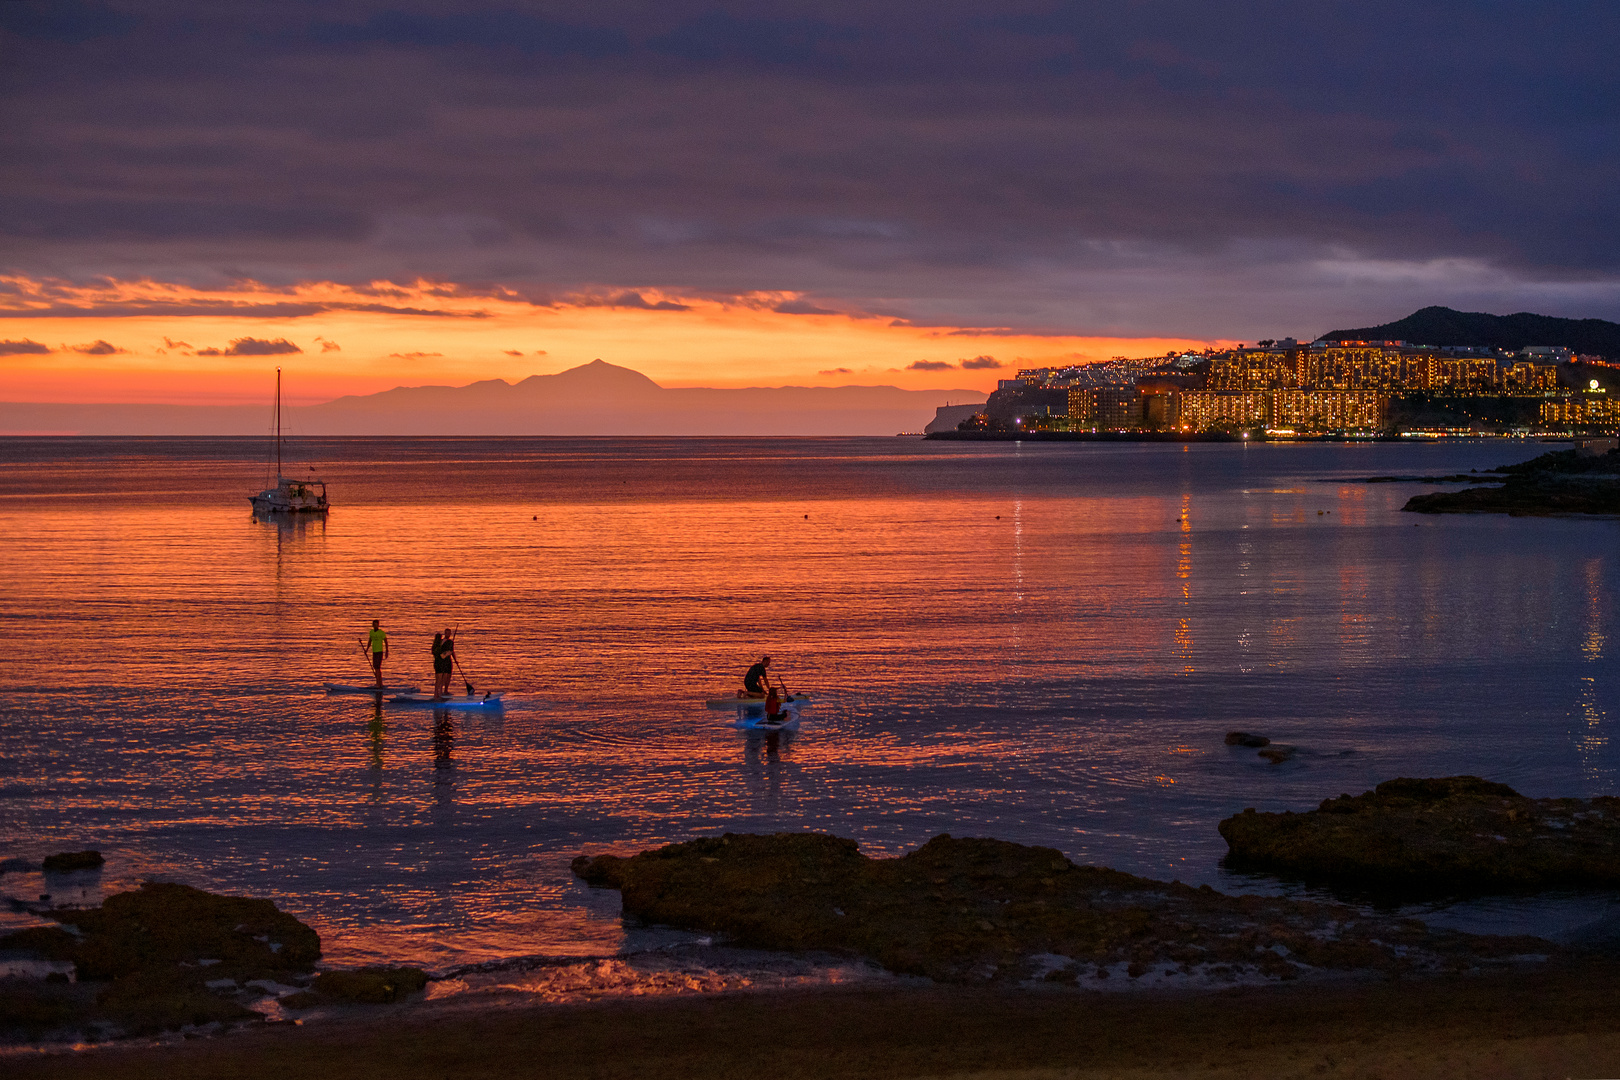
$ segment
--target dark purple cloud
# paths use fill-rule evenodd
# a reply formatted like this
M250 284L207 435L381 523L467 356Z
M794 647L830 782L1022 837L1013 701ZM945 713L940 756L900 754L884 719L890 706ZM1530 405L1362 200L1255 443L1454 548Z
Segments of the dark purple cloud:
M95 342L67 347L72 351L87 355L111 355L128 353L126 349L117 346L98 338Z
M105 3L0 3L0 90L8 102L0 136L4 269L79 280L103 274L197 283L240 272L268 282L436 279L532 299L589 295L615 307L660 306L644 296L794 292L819 298L782 306L789 313L864 311L921 325L998 327L1013 332L1214 334L1249 339L1381 322L1433 301L1470 309L1620 317L1620 64L1620 8L1593 0L1324 4L1211 0L940 2L927 8L838 2L628 4L375 2L214 4L197 0L111 0Z
M232 340L226 349L206 348L197 350L196 354L202 356L259 356L303 353L302 348L285 339L258 339L249 337Z
M0 340L0 355L48 354L53 351L49 346L27 339L20 340Z
M962 361L961 368L965 370L985 370L1002 368L1006 366L991 355L980 355Z
M652 302L646 300L640 293L633 291L624 291L608 297L594 297L588 296L573 298L571 302L580 307L599 307L667 311L683 311L690 310L690 306L667 300Z
M814 315L823 316L840 314L836 310L818 306L803 300L781 302L771 309L781 314Z
M918 360L907 365L906 370L917 371L939 371L955 369L955 365L944 361Z

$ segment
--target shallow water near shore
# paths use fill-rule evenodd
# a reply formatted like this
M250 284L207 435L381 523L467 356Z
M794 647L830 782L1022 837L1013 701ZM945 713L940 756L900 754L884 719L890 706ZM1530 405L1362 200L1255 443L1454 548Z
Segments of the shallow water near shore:
M1428 484L1353 484L1358 476L1458 473L1526 459L1554 446L1504 441L1403 444L942 444L903 439L307 440L295 453L329 482L334 509L326 520L254 521L245 496L262 485L264 447L250 440L0 440L0 573L11 692L0 702L0 860L96 846L110 858L100 874L4 873L0 894L86 904L152 876L275 901L321 932L327 963L411 962L442 973L476 964L665 953L697 936L622 925L616 894L588 891L567 870L575 854L634 851L700 834L814 829L856 838L869 855L897 855L941 832L1055 846L1073 860L1235 892L1310 891L1222 869L1217 821L1244 808L1301 810L1393 777L1475 773L1535 796L1617 795L1615 649L1618 522L1568 519L1416 518L1398 508ZM431 633L455 624L467 680L509 695L500 713L401 708L322 692L321 683L366 681L358 638L375 616L390 633L389 681L431 687ZM1620 917L1607 896L1563 894L1415 905L1417 916L1456 929L1603 937ZM703 708L765 650L789 688L817 695L796 733L739 732L733 714ZM1256 731L1299 751L1280 766L1221 742L1228 729ZM0 927L38 921L13 907Z

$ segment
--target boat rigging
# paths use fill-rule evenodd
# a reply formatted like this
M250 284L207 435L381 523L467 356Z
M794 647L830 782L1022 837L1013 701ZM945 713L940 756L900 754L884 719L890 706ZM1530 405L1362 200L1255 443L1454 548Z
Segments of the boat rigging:
M276 368L275 423L274 445L275 449L276 485L248 497L256 513L324 513L329 509L325 482L318 478L290 478L282 475L281 426L281 368Z

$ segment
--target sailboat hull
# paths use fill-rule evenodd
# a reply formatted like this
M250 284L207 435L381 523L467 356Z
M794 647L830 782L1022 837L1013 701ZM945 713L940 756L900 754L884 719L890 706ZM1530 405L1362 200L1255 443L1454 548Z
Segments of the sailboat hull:
M302 481L279 478L277 486L263 491L248 497L256 513L326 513L328 508L324 482L318 480Z

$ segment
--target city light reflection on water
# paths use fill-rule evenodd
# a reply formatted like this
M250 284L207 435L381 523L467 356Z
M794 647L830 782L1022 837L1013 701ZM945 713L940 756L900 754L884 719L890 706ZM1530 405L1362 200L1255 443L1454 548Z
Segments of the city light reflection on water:
M274 899L321 930L330 960L411 959L439 969L518 956L587 957L690 938L620 925L615 896L581 888L567 866L582 850L627 852L708 832L822 829L857 838L870 854L898 854L942 831L1050 845L1080 861L1235 890L1283 887L1222 871L1218 819L1243 808L1296 809L1400 775L1477 773L1536 795L1615 794L1614 521L1418 518L1397 511L1416 486L1333 482L1371 474L1459 472L1522 459L1546 448L1522 443L1345 446L933 444L904 440L330 440L305 444L333 493L330 518L256 522L247 509L260 447L239 441L9 441L0 460L8 693L0 707L0 858L98 846L111 857L100 883L7 874L8 894L79 889L81 902L152 875ZM510 708L490 714L380 706L367 696L326 696L319 684L369 678L358 638L375 616L390 634L389 680L432 686L427 646L433 631L455 625L468 681L509 692ZM746 733L703 705L767 650L790 687L819 695L798 733ZM1276 766L1221 741L1235 727L1300 747L1296 759ZM1447 917L1524 920L1523 910L1463 905Z

